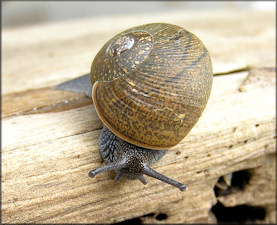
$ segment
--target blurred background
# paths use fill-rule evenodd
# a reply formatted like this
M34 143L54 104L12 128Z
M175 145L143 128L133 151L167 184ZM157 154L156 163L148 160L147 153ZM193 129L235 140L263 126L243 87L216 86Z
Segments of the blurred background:
M9 28L33 25L43 23L62 21L92 17L120 16L124 15L137 14L143 15L144 14L165 12L203 10L222 10L226 9L231 10L252 10L275 11L275 1L228 1L216 2L178 1L117 1L94 1L76 2L66 1L62 2L40 1L2 1L2 28Z

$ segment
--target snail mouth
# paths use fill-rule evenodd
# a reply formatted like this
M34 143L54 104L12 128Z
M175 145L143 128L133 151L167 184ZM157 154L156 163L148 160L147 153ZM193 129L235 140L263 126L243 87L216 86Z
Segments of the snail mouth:
M130 163L126 163L125 167L122 168L118 170L116 170L116 173L115 180L118 181L123 177L128 178L126 179L134 180L139 179L143 184L147 184L147 182L145 178L143 177L144 167L147 165L143 165L139 163L132 163L128 162Z
M132 173L128 172L128 169L123 169L119 171L116 171L116 173L115 180L118 181L123 177L124 177L131 180L136 180L136 179L140 180L143 184L147 184L147 182L143 175L143 173Z

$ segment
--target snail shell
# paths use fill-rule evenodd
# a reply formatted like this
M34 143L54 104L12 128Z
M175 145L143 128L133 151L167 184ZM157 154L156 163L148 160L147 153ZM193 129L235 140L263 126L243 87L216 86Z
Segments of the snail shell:
M176 25L161 23L152 23L129 29L117 35L105 44L95 57L91 67L91 80L93 87L92 91L93 101L97 112L102 121L113 133L129 143L142 147L153 149L167 149L176 145L185 137L195 124L201 115L207 103L211 90L213 77L211 60L208 51L200 40L193 34Z

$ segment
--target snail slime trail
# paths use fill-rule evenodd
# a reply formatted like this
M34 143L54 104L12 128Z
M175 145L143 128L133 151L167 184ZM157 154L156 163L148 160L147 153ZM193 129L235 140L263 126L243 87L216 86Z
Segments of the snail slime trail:
M163 23L153 23L130 28L115 36L102 47L92 62L90 76L93 102L97 113L104 125L99 138L99 147L101 155L106 164L89 172L89 176L93 177L101 172L113 170L117 173L115 177L117 181L124 177L132 180L138 179L144 184L148 183L143 175L152 177L178 188L182 191L186 189L185 185L167 177L151 169L151 165L160 159L174 146L182 141L199 119L208 101L212 86L213 76L211 59L207 50L201 41L193 34L179 26Z

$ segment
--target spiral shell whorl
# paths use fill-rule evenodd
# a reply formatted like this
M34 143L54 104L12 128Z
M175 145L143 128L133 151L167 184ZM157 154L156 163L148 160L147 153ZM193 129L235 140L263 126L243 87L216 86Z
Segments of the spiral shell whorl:
M208 52L202 43L196 36L180 27L169 24L147 24L126 31L118 35L105 45L98 54L92 65L91 76L93 86L93 100L99 116L106 126L114 133L126 141L139 146L154 149L167 149L179 143L187 134L196 123L205 107L210 94L213 74L211 62ZM122 39L125 45L119 55L106 56L110 49L119 38L128 36ZM112 65L108 65L104 60L113 61ZM135 43L140 40L144 40L144 44ZM102 69L98 68L100 60ZM144 36L138 39L136 35ZM129 44L131 39L133 38L133 43ZM135 53L130 54L133 49Z
M153 37L148 33L142 30L129 30L131 31L124 32L116 36L104 45L95 58L91 68L91 80L92 84L98 81L111 81L126 74L127 74L133 70L146 59L153 48L154 42Z

